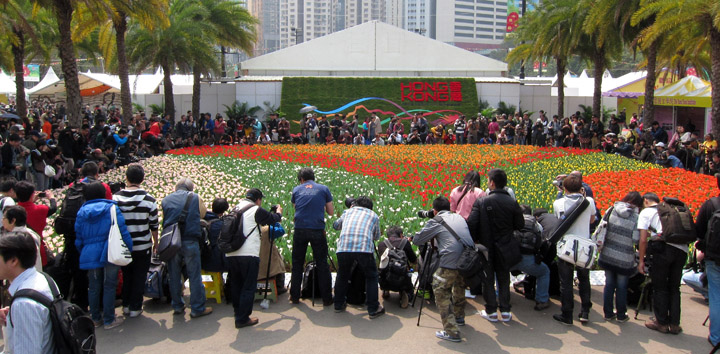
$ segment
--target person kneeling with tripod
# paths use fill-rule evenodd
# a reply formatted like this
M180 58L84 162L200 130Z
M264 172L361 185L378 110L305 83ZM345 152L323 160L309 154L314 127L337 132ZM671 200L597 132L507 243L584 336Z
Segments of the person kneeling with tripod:
M340 218L334 222L333 228L341 231L337 243L338 272L335 287L334 308L337 313L346 311L347 301L346 297L353 264L357 263L365 278L366 302L370 318L374 319L385 314L385 310L378 302L378 272L373 255L374 241L380 239L379 216L372 211L373 205L372 201L366 196L361 196L350 202L350 208L345 210Z
M436 305L440 313L444 330L435 332L436 337L455 342L461 341L458 326L463 326L465 322L464 306L466 301L465 296L465 286L464 281L458 270L458 262L465 247L475 247L464 217L450 212L450 203L448 199L441 196L434 199L432 212L435 217L429 220L420 232L413 237L413 244L422 245L436 238L440 257L438 270L433 274L432 286L435 296Z

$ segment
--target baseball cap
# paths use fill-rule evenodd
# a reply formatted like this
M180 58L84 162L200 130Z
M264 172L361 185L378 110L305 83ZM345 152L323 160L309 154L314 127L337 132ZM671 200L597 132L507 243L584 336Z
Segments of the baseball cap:
M660 147L664 148L667 146L662 142L657 142L659 143L655 144L656 147Z

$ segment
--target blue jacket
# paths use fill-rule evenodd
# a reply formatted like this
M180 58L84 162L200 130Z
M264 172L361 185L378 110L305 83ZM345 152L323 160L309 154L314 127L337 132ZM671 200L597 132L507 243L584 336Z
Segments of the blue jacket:
M84 203L78 212L75 224L76 239L75 244L80 254L79 261L79 268L85 270L102 268L107 266L108 240L111 224L111 206L116 204L116 213L118 224L122 238L132 252L132 239L126 227L124 218L115 201L104 199L96 199Z

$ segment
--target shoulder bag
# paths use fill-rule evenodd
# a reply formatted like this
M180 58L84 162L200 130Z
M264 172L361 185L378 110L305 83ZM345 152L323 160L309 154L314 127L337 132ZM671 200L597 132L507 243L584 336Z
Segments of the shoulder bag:
M158 243L158 247L157 252L160 260L166 262L173 258L177 254L181 248L182 242L181 238L184 230L185 220L187 216L190 203L194 194L191 192L187 197L182 213L181 213L177 222L164 228Z
M112 205L110 210L111 216L111 223L108 241L108 251L107 258L108 262L121 267L126 266L132 262L132 257L128 246L122 238L122 237L117 220L117 211L116 205Z

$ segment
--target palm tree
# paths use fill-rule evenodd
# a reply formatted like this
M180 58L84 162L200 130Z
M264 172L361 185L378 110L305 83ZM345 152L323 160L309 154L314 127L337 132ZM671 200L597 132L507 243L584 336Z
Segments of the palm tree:
M200 110L200 95L201 91L200 78L202 74L207 74L220 66L223 73L225 72L225 62L224 57L226 48L236 48L250 54L256 39L255 25L259 22L238 2L229 0L199 0L205 9L208 17L200 21L205 22L211 26L210 31L205 32L209 44L221 45L221 62L219 66L214 51L193 51L193 76L192 113L194 117L198 117Z
M202 54L212 53L214 49L211 43L207 41L207 35L212 29L207 20L208 16L207 9L197 0L171 0L167 14L169 26L152 30L133 22L129 29L127 41L129 50L128 55L130 61L134 63L135 70L139 72L151 66L155 67L160 66L164 74L164 91L165 113L174 121L175 109L171 77L176 68L185 73L191 72L193 64L198 61L197 56L193 59L193 53L202 52Z
M132 117L132 104L129 80L129 66L127 58L125 40L129 20L135 21L144 27L152 30L157 26L167 26L167 19L165 15L168 5L168 0L145 0L141 1L123 0L109 0L105 1L85 2L78 12L81 24L79 27L85 31L77 35L81 37L96 28L100 28L99 44L106 62L111 63L111 67L116 68L120 80L122 116L123 122L128 122ZM104 14L102 17L97 14Z
M713 134L720 134L720 46L720 3L716 1L688 0L682 2L667 0L643 0L638 11L634 13L632 20L634 23L655 17L652 25L644 29L640 34L643 38L642 47L648 48L660 39L673 45L658 51L659 60L682 65L681 70L684 75L685 63L692 62L698 70L706 68L706 53L710 53L710 63L709 68L711 73L712 95L711 121ZM650 98L646 94L646 105Z
M508 61L512 63L522 60L537 60L543 62L550 58L556 61L558 80L558 113L559 117L564 117L564 78L568 61L574 48L571 34L579 25L574 14L574 0L552 0L543 2L543 6L535 11L526 14L521 20L516 35L518 40L525 41L525 44L520 45L508 54Z

